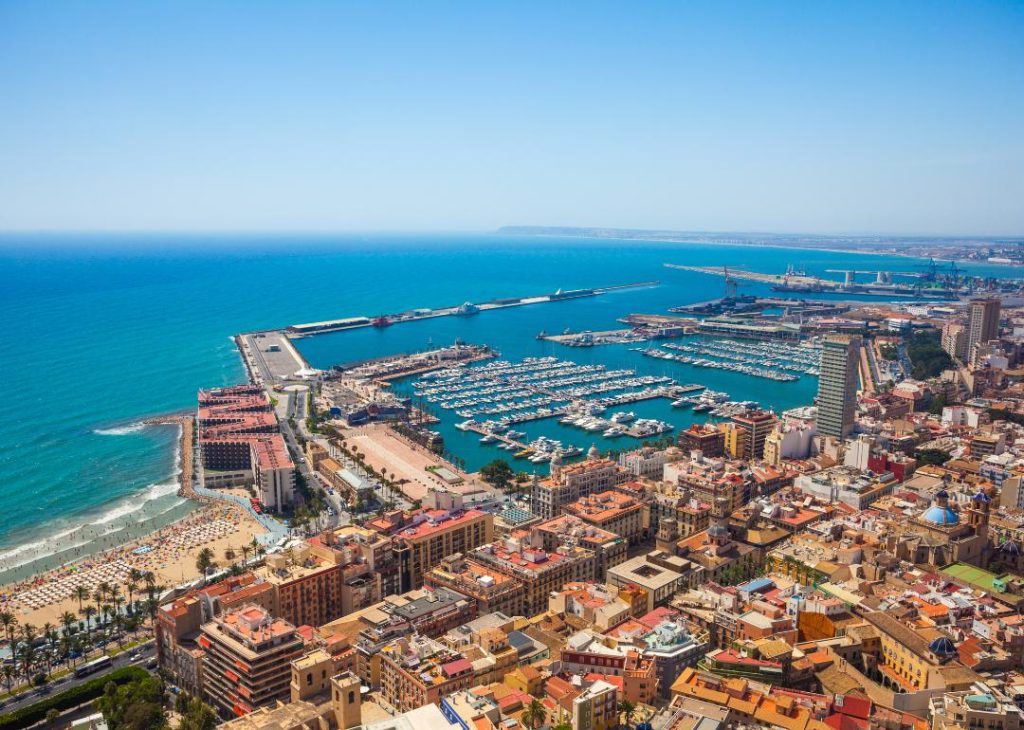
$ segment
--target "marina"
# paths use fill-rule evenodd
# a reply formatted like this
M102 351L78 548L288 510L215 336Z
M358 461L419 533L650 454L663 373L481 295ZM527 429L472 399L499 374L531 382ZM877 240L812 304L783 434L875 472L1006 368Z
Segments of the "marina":
M798 344L781 343L758 344L733 340L704 339L692 341L686 344L664 344L659 348L637 349L646 357L669 360L703 368L712 368L742 373L750 376L782 382L795 382L803 375L818 376L821 346L814 339Z
M530 442L522 440L526 434L511 427L527 422L558 418L560 424L575 427L587 433L599 433L605 438L624 436L642 439L673 431L674 425L657 419L637 418L635 413L623 411L612 413L606 418L599 415L612 408L652 399L664 399L673 402L705 387L697 384L680 385L668 376L638 375L632 368L609 369L603 365L583 365L551 356L526 358L520 362L496 361L475 367L454 367L427 373L411 384L413 396L466 419L455 425L456 429L480 434L479 443L514 452L517 458L528 458L536 463L550 459L555 452L567 458L583 453L579 446L565 446L560 440L540 437Z

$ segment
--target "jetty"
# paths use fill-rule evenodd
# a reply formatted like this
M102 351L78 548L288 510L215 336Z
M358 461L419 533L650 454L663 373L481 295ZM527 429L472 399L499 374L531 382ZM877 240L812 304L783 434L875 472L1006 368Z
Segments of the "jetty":
M435 308L419 308L397 313L372 316L359 316L290 325L283 331L291 338L371 327L383 328L398 324L448 316L473 316L487 311L539 304L553 303L597 296L616 291L655 286L660 283L656 280L600 287L568 290L560 289L553 293L497 299L478 303L467 302L457 305Z

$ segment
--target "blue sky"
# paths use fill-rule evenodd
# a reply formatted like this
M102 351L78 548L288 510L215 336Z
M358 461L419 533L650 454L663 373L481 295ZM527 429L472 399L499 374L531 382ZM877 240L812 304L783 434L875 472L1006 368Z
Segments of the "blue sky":
M863 233L1024 234L1024 2L819 3L387 2L0 2L0 230L487 230L511 223L699 230Z

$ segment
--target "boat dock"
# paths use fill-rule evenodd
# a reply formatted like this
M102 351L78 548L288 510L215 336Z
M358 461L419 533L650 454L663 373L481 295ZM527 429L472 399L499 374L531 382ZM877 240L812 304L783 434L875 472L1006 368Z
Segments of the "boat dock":
M645 281L641 282L575 290L559 290L553 293L493 300L480 303L465 302L459 305L436 308L420 308L398 313L378 315L374 317L360 316L290 325L284 331L289 338L294 338L326 333L371 327L383 328L396 324L448 316L472 316L483 312L500 309L546 303L552 303L602 295L606 293L628 289L656 286L659 281Z
M737 281L747 281L770 285L774 291L808 293L843 293L864 296L935 299L954 298L965 291L961 289L945 287L931 287L925 288L923 284L913 285L892 282L892 276L919 276L910 272L861 272L850 270L828 270L845 274L843 282L791 271L781 274L769 274L726 267L704 267L664 263L665 268L708 274L725 277L727 288L731 285L734 291ZM878 276L873 283L858 283L855 276L859 273L873 273Z

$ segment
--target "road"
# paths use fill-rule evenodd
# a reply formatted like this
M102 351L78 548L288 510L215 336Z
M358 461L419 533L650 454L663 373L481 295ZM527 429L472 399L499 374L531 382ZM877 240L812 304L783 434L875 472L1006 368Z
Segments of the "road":
M0 704L0 712L5 714L33 704L54 694L64 691L111 672L115 669L132 664L144 666L151 658L155 658L155 641L151 640L146 644L129 651L123 652L112 658L113 666L108 670L78 678L71 676L53 681L47 685L43 692L36 690L25 692L19 695L12 700L7 700ZM134 661L130 658L137 654L139 658Z

